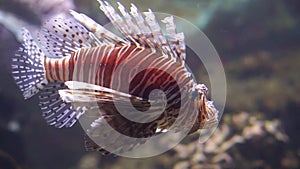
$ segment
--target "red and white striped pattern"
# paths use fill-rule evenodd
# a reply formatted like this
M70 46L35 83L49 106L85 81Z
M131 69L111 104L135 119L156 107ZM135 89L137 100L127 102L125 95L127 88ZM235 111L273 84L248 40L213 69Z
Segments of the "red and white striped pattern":
M188 90L193 87L193 81L183 64L180 63L166 57L160 52L145 48L128 45L119 46L107 45L102 45L104 46L89 48L82 48L69 57L58 59L50 59L46 58L44 63L46 72L47 79L51 81L55 80L64 81L79 81L98 85L112 89L121 92L125 92L137 97L147 98L152 90L159 89L166 93L167 99L167 103L165 111L160 119L164 120L164 122L171 121L173 122L178 114L182 98L188 101L189 97ZM197 112L197 104L187 105L184 103L182 108L192 110L188 112ZM161 124L161 128L166 128L171 124L167 123L168 124ZM147 68L140 72L135 72L143 67ZM180 91L180 87L186 89L186 91ZM135 74L135 77L131 76Z

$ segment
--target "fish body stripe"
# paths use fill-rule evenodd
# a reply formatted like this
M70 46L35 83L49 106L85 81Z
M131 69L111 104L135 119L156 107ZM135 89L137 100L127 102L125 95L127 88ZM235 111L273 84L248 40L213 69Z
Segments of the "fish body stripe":
M45 58L45 64L46 76L48 80L70 81L70 80L86 82L110 88L122 92L128 93L132 95L144 98L148 98L151 91L155 89L159 89L165 92L167 97L167 105L166 114L169 111L180 107L181 103L181 97L188 97L188 94L181 95L180 87L191 88L193 82L184 66L164 56L162 53L141 47L137 47L132 45L115 46L111 45L105 45L97 47L80 49L69 57L58 59ZM163 117L160 117L162 124L168 123L168 120Z
M74 63L76 60L76 58L67 57L59 59L47 58L44 59L45 75L47 80L52 81L60 81L64 82L67 81L72 80L74 67Z
M166 72L179 72L175 74L180 81L191 80L188 75L184 67L175 62L171 62L168 58L161 56L157 56L158 54L154 52L149 52L152 50L146 50L142 48L124 45L120 47L104 46L93 48L88 48L79 50L70 57L63 58L61 59L45 58L44 62L47 80L55 80L64 81L75 80L74 77L78 80L99 85L102 85L106 87L111 87L110 85L112 77L110 76L116 68L117 69L124 70L130 78L133 78L129 75L135 74L134 71L138 69L143 64L149 67L153 67L163 71L158 72L153 70L150 75L145 74L140 80L141 82L136 84L132 90L139 88L141 92L144 92L147 87L142 83L150 84L158 80ZM170 77L160 84L168 87Z
M218 122L218 112L211 101L207 99L208 90L205 85L196 83L188 67L185 63L186 55L185 39L183 32L177 32L173 16L168 16L161 20L157 20L154 14L150 9L144 13L140 13L137 7L132 4L129 12L119 3L119 12L107 2L99 0L100 8L122 36L118 36L83 14L71 11L72 18L62 15L49 19L33 39L28 29L22 29L24 42L12 59L13 76L26 99L38 93L40 94L40 104L42 113L48 124L59 128L70 127L84 114L89 114L98 118L91 125L87 132L91 138L95 135L119 143L119 137L102 126L104 120L110 124L112 128L128 136L138 138L144 138L152 136L164 129L178 131L184 128L192 133L202 128L208 128ZM147 123L141 123L125 118L124 113L129 115L133 113L129 107L130 102L139 111L146 111L155 115L164 109L156 119L150 121L146 119ZM88 150L98 150L104 152L107 145L100 146L87 139L86 146ZM156 89L163 91L167 100L163 102L158 98L152 97ZM125 146L124 150L123 143L116 148L121 151L129 151ZM126 108L119 111L115 103L119 103ZM93 114L96 108L101 110L100 114ZM132 142L131 148L142 143ZM140 119L149 118L142 115ZM177 126L172 125L178 121ZM165 29L160 29L163 24ZM160 103L166 103L165 107ZM193 125L191 130L189 125ZM40 46L35 42L37 40ZM97 102L98 106L93 103Z

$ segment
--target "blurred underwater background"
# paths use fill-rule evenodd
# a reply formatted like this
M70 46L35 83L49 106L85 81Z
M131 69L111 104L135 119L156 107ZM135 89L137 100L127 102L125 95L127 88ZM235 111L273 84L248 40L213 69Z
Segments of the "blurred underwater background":
M20 45L20 31L23 26L36 31L45 20L63 12L67 12L71 9L84 13L104 25L109 21L98 8L98 1L92 0L0 0L0 123L0 169L131 169L135 168L146 169L158 168L163 169L229 169L233 168L242 169L300 169L300 75L300 1L296 0L205 0L158 0L154 1L120 0L127 8L133 2L142 12L150 8L155 12L169 13L186 19L198 27L204 32L216 49L222 61L225 70L227 81L227 103L218 128L212 136L206 143L200 144L196 135L187 137L175 148L158 156L142 159L133 159L111 156L104 156L96 152L86 152L84 148L83 131L78 123L73 128L59 129L48 125L41 115L37 97L25 101L22 95L14 81L11 74L11 58ZM197 81L209 85L209 79L204 67L196 66L191 59L188 63L192 67L200 67L196 74ZM118 1L108 1L113 5ZM179 25L183 30L185 25Z

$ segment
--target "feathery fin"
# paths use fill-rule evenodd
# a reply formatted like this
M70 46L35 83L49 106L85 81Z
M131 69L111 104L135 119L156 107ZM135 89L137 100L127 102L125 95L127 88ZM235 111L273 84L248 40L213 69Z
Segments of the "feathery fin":
M53 82L49 82L49 84L47 85L41 90L39 98L40 98L40 106L44 117L49 125L54 125L54 126L59 128L66 127L70 127L75 124L75 123L79 117L83 114L84 110L83 109L79 109L73 110L71 104L69 103L65 103L60 97L58 93L58 90L66 88L66 87L63 82L59 82L55 81Z
M108 88L83 82L73 81L68 81L64 83L70 89L63 89L59 90L59 94L63 101L67 103L87 103L85 104L96 102L99 104L110 104L117 103L121 106L125 106L125 107L131 104L135 105L134 106L134 107L147 110L150 106L156 106L159 111L161 107L160 105L159 107L157 101L149 100L138 97L128 94L113 90L113 89ZM88 106L86 107L90 107L92 106Z
M38 35L38 40L40 44L45 49L41 49L45 52L46 57L53 58L62 58L68 56L72 53L83 47L91 47L95 39L91 36L89 31L83 26L77 22L74 18L65 16L58 16L48 20L42 27Z
M160 48L165 55L171 58L176 59L173 52L172 51L167 40L163 34L161 30L160 26L155 18L155 16L151 10L150 11L150 8L148 12L144 12L144 14L146 17L145 19L147 23L150 27L152 31L154 42L152 43L157 44L158 48Z
M44 54L38 46L34 41L30 33L27 29L23 28L22 30L23 36L24 41L22 45L16 53L12 58L12 73L17 85L18 85L20 89L23 93L24 98L27 99L33 96L34 95L48 83L45 77L45 72L43 63L44 59Z
M104 115L98 118L91 124L89 129L87 130L86 145L87 150L99 151L105 154L116 153L127 152L139 145L145 143L148 137L155 135L155 131L157 126L156 124L141 124L133 123L130 121L125 119L120 115L112 111L117 111L112 107L109 109L102 109L103 113L102 114ZM123 137L124 134L130 137ZM101 146L96 144L97 143L101 143ZM115 130L118 129L118 131Z
M100 42L102 45L102 43L108 45L113 44L115 44L128 43L116 35L105 28L101 25L97 23L93 20L84 14L75 12L76 11L70 10L71 15L79 22L85 26L85 27L91 31Z
M183 61L186 59L186 49L184 40L184 36L183 32L179 33L176 32L176 26L174 23L174 21L173 16L170 16L163 19L162 22L166 24L166 33L168 40L169 46L170 44L171 49L175 54L176 55Z
M120 3L118 3L118 8L123 17L120 16L115 10L108 2L99 0L100 8L116 28L120 31L127 41L129 41L137 46L148 47L154 50L159 49L166 56L172 59L181 61L185 61L186 53L186 49L184 41L184 36L183 32L177 33L176 30L176 26L174 23L172 15L164 19L160 22L166 24L166 34L162 34L161 28L158 22L155 18L154 14L149 8L149 11L143 13L145 17L139 11L137 7L133 4L131 4L130 13L127 12L124 6Z

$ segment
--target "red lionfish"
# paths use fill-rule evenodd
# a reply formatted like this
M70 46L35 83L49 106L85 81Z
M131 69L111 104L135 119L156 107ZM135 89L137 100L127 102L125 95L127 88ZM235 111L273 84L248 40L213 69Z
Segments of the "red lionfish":
M183 32L177 34L172 15L162 20L166 27L166 33L162 33L159 23L155 18L154 14L149 8L149 12L140 13L133 3L128 13L122 5L118 2L120 14L108 3L100 1L100 8L123 37L116 35L94 21L86 15L71 11L72 17L57 17L49 20L45 23L37 34L37 41L34 40L29 31L23 28L23 43L12 59L13 76L26 100L39 92L41 111L48 124L59 128L72 126L84 114L94 108L83 102L93 97L97 103L100 110L99 117L91 126L91 130L100 126L101 120L105 120L115 129L129 136L137 138L145 138L153 136L162 130L167 130L175 121L180 108L195 114L196 119L192 119L192 125L189 134L204 128L208 128L218 123L218 112L211 101L207 100L207 87L202 84L197 84L185 63L186 51ZM167 102L163 113L152 122L140 123L128 120L120 114L114 105L113 99L124 105L131 104L138 110L147 110L153 100L149 100L149 93L155 89L160 89L165 93ZM105 147L100 147L90 139L86 137L86 149L106 152ZM157 68L148 68L138 73L135 77L131 77L134 70L138 69L142 65L148 65ZM122 86L128 79L132 79L129 86L129 94ZM82 106L71 107L76 97L78 102L82 102ZM77 89L68 81L79 84L84 87ZM181 103L182 98L190 100L186 103ZM118 72L114 71L118 68L122 69ZM168 72L172 72L175 76L171 76ZM66 85L74 91L68 90ZM180 91L180 85L184 90Z

